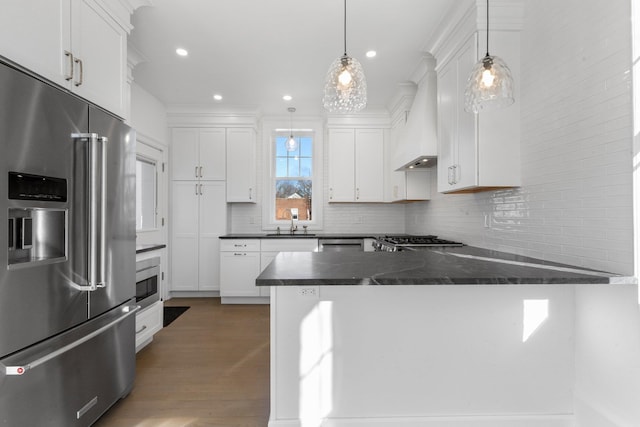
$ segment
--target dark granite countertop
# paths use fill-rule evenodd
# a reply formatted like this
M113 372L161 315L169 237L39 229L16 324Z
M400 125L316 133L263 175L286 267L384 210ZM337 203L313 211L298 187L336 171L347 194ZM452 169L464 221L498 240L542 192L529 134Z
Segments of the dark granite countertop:
M166 244L137 244L136 247L136 252L137 254L156 250L162 249L166 247Z
M295 234L291 234L287 231L281 231L280 235L271 232L267 233L229 234L218 237L221 239L266 239L299 238L312 238L316 239L323 238L357 239L370 238L375 238L385 233L378 234L346 233L320 233L310 232L306 234L302 231L298 230Z
M635 278L622 276L501 252L466 246L461 247L399 252L283 252L255 279L258 286L276 286L297 285L306 286L329 285L401 285L490 284L584 284L635 283Z

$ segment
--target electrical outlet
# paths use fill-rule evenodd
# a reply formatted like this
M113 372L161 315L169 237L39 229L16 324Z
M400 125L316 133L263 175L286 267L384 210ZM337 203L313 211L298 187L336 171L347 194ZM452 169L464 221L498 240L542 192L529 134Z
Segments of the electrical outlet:
M318 296L318 288L316 287L302 287L298 289L299 296L303 296L316 297Z

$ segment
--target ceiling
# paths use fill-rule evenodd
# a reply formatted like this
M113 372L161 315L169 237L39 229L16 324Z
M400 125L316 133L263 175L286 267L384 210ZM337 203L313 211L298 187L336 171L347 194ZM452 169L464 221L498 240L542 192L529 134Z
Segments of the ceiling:
M139 8L134 14L130 44L143 60L133 70L134 81L165 104L194 104L221 111L256 111L264 115L283 115L293 105L301 115L316 115L324 113L321 103L325 75L331 62L344 53L344 0L154 0L153 5ZM396 92L399 84L408 81L423 55L421 51L452 4L451 0L348 0L347 5L347 53L363 63L368 87L368 109L385 108ZM180 46L190 53L185 57L180 57L174 52ZM378 55L370 60L364 54L373 48ZM213 99L213 93L221 94L224 98L220 102ZM281 99L286 93L294 97L290 102Z

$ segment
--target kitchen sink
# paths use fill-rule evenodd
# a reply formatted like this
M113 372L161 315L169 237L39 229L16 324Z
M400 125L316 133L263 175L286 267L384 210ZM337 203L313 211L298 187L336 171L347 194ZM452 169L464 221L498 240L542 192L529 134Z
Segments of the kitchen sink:
M304 233L291 234L286 232L283 232L279 234L275 233L266 234L266 237L275 237L288 238L303 237L307 237L312 236L310 237L316 236L315 234L311 233L304 234Z

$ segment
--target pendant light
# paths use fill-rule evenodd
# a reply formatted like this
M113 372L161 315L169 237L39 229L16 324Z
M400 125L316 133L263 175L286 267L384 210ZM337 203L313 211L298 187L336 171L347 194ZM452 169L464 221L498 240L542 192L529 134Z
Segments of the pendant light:
M286 151L291 152L296 151L298 147L298 144L296 140L293 135L292 126L292 114L296 111L296 107L289 107L288 110L290 114L290 135L289 139L285 142Z
M513 79L510 70L504 61L500 58L489 54L489 0L487 0L486 15L487 28L486 29L486 37L487 51L485 57L475 64L469 77L465 93L465 111L476 113L487 110L506 107L514 103L513 90Z
M338 58L331 64L325 79L323 102L324 107L328 112L335 113L351 113L359 111L365 107L367 103L367 89L366 80L362 66L358 60L347 55L346 30L346 17L347 11L346 4L346 0L344 0L344 54Z

